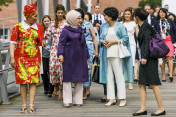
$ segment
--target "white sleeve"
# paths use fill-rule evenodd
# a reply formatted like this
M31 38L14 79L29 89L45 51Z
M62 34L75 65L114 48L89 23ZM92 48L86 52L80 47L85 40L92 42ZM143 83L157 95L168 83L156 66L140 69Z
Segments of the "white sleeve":
M101 19L103 25L104 22L105 24L106 22L103 15L101 15Z
M92 25L94 22L94 14L92 14Z

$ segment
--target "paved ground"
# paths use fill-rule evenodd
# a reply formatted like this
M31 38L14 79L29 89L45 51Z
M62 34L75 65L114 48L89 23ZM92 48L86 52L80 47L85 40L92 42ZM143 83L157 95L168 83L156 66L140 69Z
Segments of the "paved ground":
M138 85L134 83L134 90L127 90L127 105L124 107L118 107L119 102L114 106L109 107L105 107L104 103L100 103L100 99L103 95L103 89L102 85L100 85L93 83L92 85L90 97L86 100L85 99L84 104L82 107L78 107L64 108L62 102L63 101L58 101L55 99L49 98L43 94L43 88L42 86L38 87L38 89L35 104L37 111L37 113L32 115L28 113L27 114L23 114L19 113L21 106L20 97L17 97L11 100L13 104L9 105L0 105L0 117L26 117L30 116L35 117L131 117L133 112L137 111L139 108L140 103L139 100L139 96ZM168 82L168 78L166 83L164 83L160 86L163 98L163 102L166 112L167 110L167 115L164 117L176 117L176 80L175 78L173 83ZM143 117L149 117L151 113L157 110L157 103L156 103L154 95L151 89L147 89L147 105L148 115Z

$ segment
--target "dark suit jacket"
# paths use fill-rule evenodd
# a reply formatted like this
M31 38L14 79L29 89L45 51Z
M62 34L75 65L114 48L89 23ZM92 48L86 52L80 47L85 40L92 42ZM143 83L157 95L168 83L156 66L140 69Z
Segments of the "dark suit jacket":
M174 23L171 19L167 19L168 22L170 26L170 31L171 35L172 43L175 43L176 41L176 27ZM154 26L155 30L160 34L160 20L156 20Z
M150 24L145 21L142 25L143 26L139 27L138 39L139 45L141 49L141 58L149 60L148 59L150 58L149 53L150 55L149 50L149 40L151 39L152 35L156 34L156 32L152 27Z
M151 26L154 27L154 24L157 18L153 15L151 14L149 14L151 19ZM148 21L147 20L147 22L148 22Z

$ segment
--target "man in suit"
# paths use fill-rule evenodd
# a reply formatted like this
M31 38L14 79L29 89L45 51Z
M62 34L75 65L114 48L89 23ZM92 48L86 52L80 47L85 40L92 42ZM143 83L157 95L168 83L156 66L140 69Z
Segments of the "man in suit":
M156 18L151 12L151 6L148 4L146 4L144 8L149 14L147 18L147 22L153 27L154 27L154 25Z
M101 25L101 24L105 23L104 17L101 13L100 15L100 8L101 8L100 4L97 4L93 7L95 8L95 12L92 16L92 23L94 27L100 27Z
M165 4L164 7L168 12L167 11L167 15L172 14L172 12L169 12L169 5L167 4Z

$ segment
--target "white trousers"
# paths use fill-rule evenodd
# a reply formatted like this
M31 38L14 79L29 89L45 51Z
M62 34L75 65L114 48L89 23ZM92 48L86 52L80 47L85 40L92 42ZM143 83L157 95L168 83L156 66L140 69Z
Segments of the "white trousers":
M73 99L73 104L83 104L83 83L81 82L75 82L74 90L73 97L72 99L72 95L72 82L63 82L63 103L66 104L72 103L72 101Z
M116 80L117 88L117 93L118 99L126 99L126 90L124 77L123 72L122 63L122 59L115 57L109 57L111 58L107 58L107 98L110 99L116 99L115 96L115 82ZM115 78L115 80L113 79ZM115 77L114 76L115 74Z

